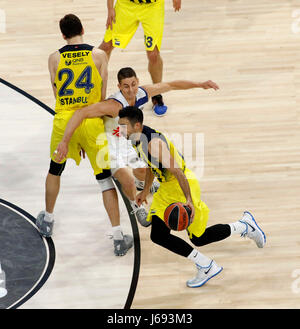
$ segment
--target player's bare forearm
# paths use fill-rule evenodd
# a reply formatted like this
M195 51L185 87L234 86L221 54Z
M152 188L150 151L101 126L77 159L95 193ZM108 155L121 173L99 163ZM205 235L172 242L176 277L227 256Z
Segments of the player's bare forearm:
M184 80L174 80L176 81L168 82L168 83L170 86L171 90L184 90L196 88L210 89L211 88L216 90L219 89L218 85L212 81L210 80L203 82L199 82Z
M114 0L107 0L107 9L112 9L114 6Z
M150 168L146 168L146 172L145 179L144 189L136 195L136 201L139 206L144 202L147 204L147 197L150 192L150 188L151 188L153 182L154 176Z
M143 87L146 91L148 93L148 97L150 97L170 91L175 90L184 90L196 88L210 89L211 88L215 90L219 90L219 86L214 82L210 80L203 82L199 82L184 80L174 80L176 81L167 82L155 83L157 84L143 86Z
M191 195L191 193L189 183L185 175L182 170L183 169L177 168L168 168L169 171L175 176L178 181L181 188L187 200L190 201L192 200Z
M69 121L65 130L65 132L62 141L63 142L67 144L69 143L72 136L76 129L81 123L84 119L85 117L85 113L80 109L75 112Z
M154 179L154 175L151 170L150 168L146 168L145 182L144 187L144 191L146 191L148 195L150 193L150 189L152 185Z
M117 117L121 106L119 103L113 100L106 100L108 101L99 102L77 110L69 121L66 128L64 133L63 142L68 143L77 127L79 126L84 119L91 118L101 117L106 115L112 117Z
M101 116L101 107L99 111L99 107L101 103L97 103L75 111L75 112L69 121L65 130L64 136L62 141L68 144L72 136L77 128L81 123L84 119L88 118L97 117Z
M185 205L189 207L191 210L191 220L193 221L195 213L195 210L191 194L190 186L188 180L185 175L181 168L172 168L168 170L170 170L171 171L178 181L181 188L185 196L186 200L186 201Z

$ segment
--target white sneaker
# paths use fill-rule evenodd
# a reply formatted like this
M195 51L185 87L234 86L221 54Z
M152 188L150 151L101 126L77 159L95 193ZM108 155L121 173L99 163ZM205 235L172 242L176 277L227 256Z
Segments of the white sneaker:
M114 240L114 254L117 256L124 256L127 252L133 245L133 237L130 235L124 235L122 240Z
M153 196L154 193L156 193L160 186L160 183L156 181L153 181L152 185L150 189L150 192ZM135 182L137 190L140 191L142 191L144 188L144 182L142 181L136 180Z
M45 211L41 211L38 215L36 221L36 225L39 230L40 234L45 237L51 237L51 236L53 232L54 220L50 221L46 221L45 218L46 216Z
M255 241L258 248L263 248L266 242L266 238L265 234L258 225L255 220L251 213L247 211L245 211L243 217L240 221L242 223L246 224L246 228L244 232L240 235L244 237L246 237L245 236Z
M132 208L131 214L135 214L138 221L142 226L147 227L151 225L151 222L147 221L147 218L148 214L146 210L143 205L139 206L135 202L131 204Z
M196 264L196 265L198 272L195 278L191 279L186 282L187 286L193 288L199 287L203 285L209 280L218 274L223 270L223 267L218 266L213 260L212 260L209 266L205 267L201 267L200 265Z
M156 193L160 186L160 183L155 181L153 181L153 183L150 189L150 193L153 195L155 193Z

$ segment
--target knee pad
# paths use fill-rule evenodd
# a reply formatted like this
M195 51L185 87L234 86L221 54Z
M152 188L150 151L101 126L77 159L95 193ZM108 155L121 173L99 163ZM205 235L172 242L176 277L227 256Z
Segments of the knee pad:
M104 192L113 189L115 189L115 185L114 185L110 170L102 170L104 171L100 174L96 175L97 182L98 182L101 189L101 192Z
M52 160L51 160L50 164L49 173L56 176L61 176L62 173L65 167L66 163L66 161L63 163L57 163Z

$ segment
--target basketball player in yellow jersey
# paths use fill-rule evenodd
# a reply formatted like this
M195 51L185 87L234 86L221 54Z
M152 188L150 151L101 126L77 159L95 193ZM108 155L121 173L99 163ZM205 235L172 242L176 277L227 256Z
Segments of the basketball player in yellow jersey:
M39 214L36 222L41 234L47 237L51 236L53 229L53 213L56 200L59 192L60 178L66 163L65 159L58 163L55 158L55 151L64 134L67 123L77 109L105 100L107 77L107 57L103 51L83 43L83 35L84 31L80 20L77 16L70 14L60 19L60 28L67 45L49 56L49 69L54 95L56 99L55 114L51 139L50 153L51 159L50 167L46 182L46 209ZM94 174L100 185L103 193L103 198L109 217L113 216L116 206L114 199L111 199L111 194L114 187L111 177L109 162L108 144L102 118L85 119L73 135L66 158L72 158L79 165L81 158L80 154L81 148L85 151L93 168ZM132 243L132 236L124 250L124 254Z
M252 216L248 211L244 212L242 219L230 224L218 224L206 228L209 213L209 209L200 198L200 186L195 174L187 168L183 157L172 143L161 133L143 124L143 112L137 107L128 106L119 111L119 118L120 130L122 134L132 141L134 147L139 155L148 165L144 190L137 195L137 204L145 202L155 175L160 182L160 187L153 197L147 220L152 221L151 234L152 241L173 252L189 259L195 263L198 271L196 277L187 281L187 287L199 287L222 271L222 267L218 266L215 261L204 255L181 238L171 234L169 229L163 221L165 209L172 203L181 202L190 207L192 211L191 216L192 222L187 230L190 241L196 246L201 246L224 239L235 233L240 234L254 240L259 248L263 248L266 241L265 235Z
M162 81L163 71L163 61L160 54L164 24L164 0L115 0L107 0L108 15L106 25L106 31L104 39L99 48L105 51L109 58L114 47L122 48L126 48L131 39L135 33L140 23L142 24L144 35L144 40L148 61L148 69L153 83L158 83ZM152 97L154 115L161 116L166 115L167 106L165 106L161 95L156 95ZM181 7L181 0L172 0L174 10L179 11Z

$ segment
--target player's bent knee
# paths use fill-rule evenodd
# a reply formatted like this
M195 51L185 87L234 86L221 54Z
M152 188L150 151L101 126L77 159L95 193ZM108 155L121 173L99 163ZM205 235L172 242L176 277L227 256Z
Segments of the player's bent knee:
M61 175L65 168L66 162L66 161L63 163L57 163L52 160L51 160L50 164L49 173L55 176L61 176Z
M130 190L134 189L135 191L136 185L135 187L135 182L133 177L127 177L129 178L125 180L127 181L122 181L122 183L121 184L123 189L127 191Z
M112 179L111 171L109 170L103 170L103 172L97 175L96 174L96 179L99 184L100 188L102 193L109 190L114 189L115 189L115 186Z
M112 175L119 181L122 186L123 189L128 190L135 188L135 183L134 178L128 170L124 168L118 168L112 170Z

